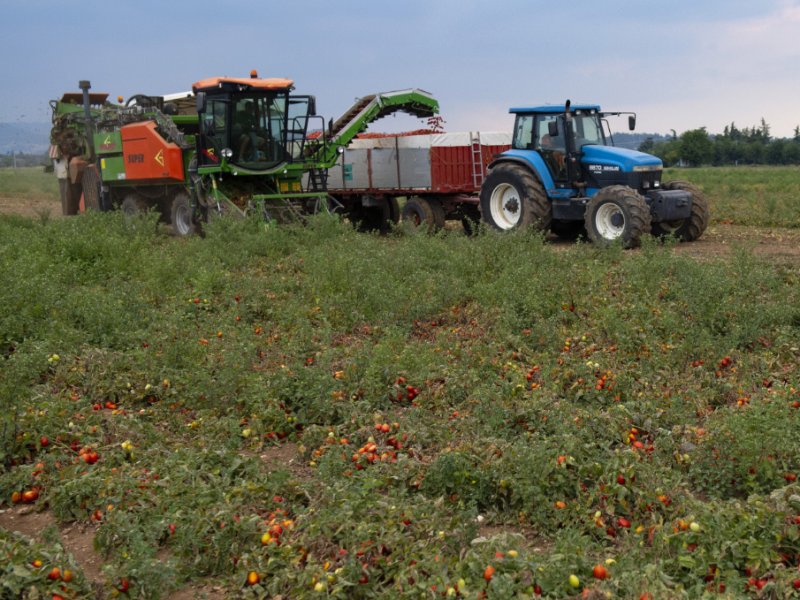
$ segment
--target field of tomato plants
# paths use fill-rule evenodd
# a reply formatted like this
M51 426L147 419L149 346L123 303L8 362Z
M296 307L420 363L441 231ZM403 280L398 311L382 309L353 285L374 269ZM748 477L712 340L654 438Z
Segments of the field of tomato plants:
M127 223L117 214L92 214L72 219L0 219L0 597L263 598L789 598L800 597L800 371L800 266L771 263L742 248L723 258L694 259L648 239L636 252L581 244L555 247L536 235L365 235L326 215L304 226L267 227L254 221L212 223L206 238L178 239L159 231L153 218ZM90 533L98 562L92 569L70 550L62 534L67 527ZM45 516L54 523L33 535L15 534L13 524Z

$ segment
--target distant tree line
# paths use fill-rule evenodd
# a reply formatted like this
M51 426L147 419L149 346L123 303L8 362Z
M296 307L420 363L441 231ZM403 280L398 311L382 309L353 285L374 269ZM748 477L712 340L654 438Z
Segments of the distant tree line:
M800 165L800 126L795 128L793 138L771 138L769 125L762 118L760 126L740 129L733 123L725 128L721 135L710 135L704 127L687 131L678 136L673 133L672 138L660 141L649 139L639 146L639 150L653 154L661 158L666 166L682 165L687 166L714 165Z

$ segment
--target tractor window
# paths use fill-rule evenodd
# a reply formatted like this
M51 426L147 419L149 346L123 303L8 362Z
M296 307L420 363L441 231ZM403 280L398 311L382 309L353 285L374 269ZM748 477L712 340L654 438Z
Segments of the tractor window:
M565 139L563 133L563 119L558 115L539 115L536 122L535 148L541 150L548 150L564 152L566 148ZM554 136L549 135L549 127L551 122L557 122L558 126L558 134Z
M517 115L513 142L512 147L516 149L529 149L533 148L533 125L534 117L531 115L521 115Z

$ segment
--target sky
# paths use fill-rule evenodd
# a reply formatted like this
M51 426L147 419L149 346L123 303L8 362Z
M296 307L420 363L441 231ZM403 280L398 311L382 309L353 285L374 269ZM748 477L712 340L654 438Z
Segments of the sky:
M190 89L193 82L212 76L247 76L252 68L262 76L294 79L297 93L316 95L318 114L335 119L357 98L371 93L416 87L429 91L439 100L447 131L511 131L510 107L572 102L599 104L606 110L633 111L638 114L637 131L664 134L704 127L715 134L734 121L739 128L769 123L773 137L789 137L800 122L800 0L574 0L567 2L528 0L262 0L124 1L0 0L0 39L4 40L0 69L0 122L49 122L49 101L78 88L78 80L90 79L93 91L128 97L138 93L161 95ZM389 117L371 126L374 132L413 129L423 125L413 119ZM623 132L626 124L619 120L611 129Z

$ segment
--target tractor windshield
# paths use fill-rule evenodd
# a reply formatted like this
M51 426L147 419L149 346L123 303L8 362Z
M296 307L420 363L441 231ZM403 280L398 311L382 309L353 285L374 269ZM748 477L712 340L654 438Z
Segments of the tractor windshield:
M575 139L575 146L578 151L585 145L606 145L604 134L597 113L585 114L576 113L571 120Z

